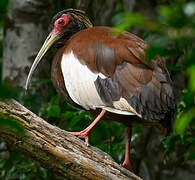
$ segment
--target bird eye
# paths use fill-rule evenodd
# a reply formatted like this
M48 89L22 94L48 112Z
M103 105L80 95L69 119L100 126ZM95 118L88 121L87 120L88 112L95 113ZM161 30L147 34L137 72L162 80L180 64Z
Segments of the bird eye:
M62 24L64 22L61 18L58 22L58 24Z

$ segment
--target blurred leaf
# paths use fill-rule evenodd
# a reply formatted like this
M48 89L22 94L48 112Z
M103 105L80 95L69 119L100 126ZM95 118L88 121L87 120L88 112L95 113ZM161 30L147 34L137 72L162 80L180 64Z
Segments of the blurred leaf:
M185 89L182 91L181 100L179 105L181 109L181 107L180 104L184 107L180 110L183 111L184 111L188 108L194 105L194 95L191 90L190 92L188 89Z
M189 124L195 117L195 107L191 108L187 111L183 113L182 114L178 119L177 118L174 124L174 128L176 133L180 134L184 133L184 132Z
M1 163L0 170L0 179L7 180L17 180L15 179L22 180L30 180L34 179L39 180L48 180L52 179L49 171L41 167L37 164L28 159L16 151L15 150L11 150L8 157L5 159L3 160L7 160Z
M195 160L195 152L191 152L188 157L187 160Z
M125 31L129 31L133 26L139 26L137 27L148 28L151 32L151 30L153 31L159 29L161 25L153 21L146 19L145 17L138 13L130 13L122 12L124 13L120 13L115 16L114 17L112 20L112 24L116 27L113 31L113 34L118 35Z
M195 2L190 2L186 3L184 7L184 11L187 16L191 16L195 15Z
M52 82L51 79L39 79L41 78L34 80L31 82L31 85L43 84L47 84Z
M181 142L181 136L179 135L171 134L170 136L164 137L161 143L164 145L165 149L165 155L167 156L174 151L175 151L175 144L179 142Z
M0 83L0 98L11 98L15 96L15 92L14 89L7 85L3 84Z
M167 64L166 65L167 69L173 71L181 71L182 69L182 67L180 66L174 66Z
M181 52L180 52L176 50L169 50L164 47L158 46L151 46L147 49L146 54L147 52L146 56L147 54L147 59L150 60L154 59L157 55L161 55L159 56L163 57L176 56L181 55Z
M57 105L52 105L49 110L48 113L49 117L58 117L56 118L60 117L61 111L60 107Z
M187 133L183 135L183 141L186 146L188 146L194 144L195 144L195 139L193 135L191 134Z
M72 118L74 116L73 112L67 111L64 113L63 113L61 117L63 121L65 121Z
M114 24L116 28L112 30L114 35L118 35L125 31L130 29L132 26L137 25L143 25L144 23L144 19L140 14L134 13L120 13L122 14L117 14L113 19L113 24Z
M186 54L184 58L185 61L184 62L187 68L188 67L189 67L193 65L194 63L195 65L195 60L194 62L195 56L195 48L192 48L190 52L186 53Z
M118 27L120 29L126 30L126 28L128 28L132 26L133 25L138 24L142 24L144 23L144 19L143 18L140 14L136 13L128 13L122 12L124 13L120 13L115 16L114 16L112 20L114 25Z
M194 65L189 67L187 71L189 76L189 89L193 92L195 93L195 63Z
M22 127L19 125L21 124L19 124L15 121L13 119L4 117L0 117L0 125L1 129L7 129L7 128L17 133L21 133L21 135L24 131Z
M4 19L2 19L6 11L7 6L8 2L8 0L1 0L0 3L0 23L2 20Z
M175 4L172 6L161 6L160 11L160 21L165 24L169 25L175 28L180 28L184 26L185 26L185 25L187 21L186 15L185 17L182 6L182 4L181 4L177 3L179 4Z
M85 111L81 111L77 114L74 114L74 116L70 121L66 127L67 128L69 129L70 127L71 129L73 128L76 129L74 127L80 122L84 121L85 123L86 121L85 116L86 118L87 112ZM77 132L77 127L76 130ZM79 128L80 130L80 127Z

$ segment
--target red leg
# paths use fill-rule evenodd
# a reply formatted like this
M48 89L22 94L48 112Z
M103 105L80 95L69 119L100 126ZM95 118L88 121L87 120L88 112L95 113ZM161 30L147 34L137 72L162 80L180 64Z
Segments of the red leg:
M125 148L125 159L122 165L122 166L131 171L133 171L130 164L130 145L132 133L132 127L126 127L125 132L125 137L126 141Z
M89 135L91 131L103 116L105 114L106 110L102 109L101 113L97 116L95 120L85 129L79 132L67 132L69 133L76 136L80 138L84 138L86 143L88 144L89 140Z

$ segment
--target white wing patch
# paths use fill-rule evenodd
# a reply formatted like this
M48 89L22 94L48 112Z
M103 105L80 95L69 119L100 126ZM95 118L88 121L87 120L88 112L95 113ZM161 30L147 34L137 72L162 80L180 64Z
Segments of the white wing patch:
M94 83L98 76L103 79L108 78L101 73L96 74L92 72L88 69L86 65L82 65L79 61L74 55L72 51L71 53L67 54L63 54L61 63L61 67L63 76L65 82L66 88L72 100L76 103L88 110L91 109L101 108L113 113L127 115L136 115L140 116L128 103L124 98L120 98L120 100L118 101L114 101L113 104L114 107L106 107L104 103L102 101L97 91Z
M97 78L98 76L99 75L92 72L88 69L86 65L82 65L72 52L68 54L63 54L61 65L63 75L67 91L74 102L80 105L86 109L88 110L91 109L95 109L96 107L100 107L105 106L99 96L95 86L94 82Z

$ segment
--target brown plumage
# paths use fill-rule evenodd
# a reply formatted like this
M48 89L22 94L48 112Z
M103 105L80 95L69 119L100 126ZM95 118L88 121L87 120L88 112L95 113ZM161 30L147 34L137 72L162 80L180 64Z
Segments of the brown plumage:
M131 170L129 159L129 141L131 133L131 128L132 124L147 124L156 126L160 126L170 132L172 128L172 123L175 106L173 92L171 84L171 80L168 72L162 59L158 57L150 62L146 61L146 57L145 51L148 47L147 43L138 37L128 32L118 35L114 33L114 29L102 26L92 27L91 23L82 11L70 9L60 12L53 18L51 26L51 32L36 59L31 69L27 82L27 87L32 73L40 59L51 45L55 43L57 47L61 48L58 52L53 61L52 68L52 77L53 83L57 91L66 101L75 106L86 109L93 114L98 116L94 122L87 128L80 132L70 132L74 135L85 138L88 143L89 133L104 114L104 119L117 121L123 123L127 126L126 135L126 150L125 159L123 166Z
M98 78L95 82L96 87L101 98L108 106L112 106L112 102L120 99L120 97L124 97L135 110L139 114L145 119L149 121L161 121L165 118L166 114L174 108L174 101L170 78L165 66L164 61L158 57L158 58L149 63L145 60L145 49L148 45L144 41L132 34L127 32L118 36L114 35L111 28L105 27L94 27L83 30L77 33L70 38L62 49L58 53L54 61L52 68L52 76L54 85L60 94L61 89L65 87L62 75L56 78L55 70L60 71L61 67L60 68L62 52L69 53L71 50L75 54L82 64L87 66L92 72L96 73L100 72L109 78L105 79ZM61 82L58 83L62 86L60 87L56 85L58 78ZM58 68L54 67L57 62L59 66Z

